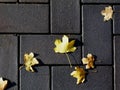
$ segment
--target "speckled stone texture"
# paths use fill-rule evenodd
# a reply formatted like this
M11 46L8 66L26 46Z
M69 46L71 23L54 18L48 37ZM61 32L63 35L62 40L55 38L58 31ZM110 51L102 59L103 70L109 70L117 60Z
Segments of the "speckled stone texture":
M6 89L7 90L120 90L120 77L119 79L120 72L119 68L120 68L120 35L119 25L120 19L120 0L0 0L0 76L10 81ZM95 69L86 70L87 73L85 82L79 85L76 84L76 79L69 75L74 69L75 66L79 66L85 68L85 67L82 63L81 59L87 55L88 53L92 53L95 58ZM62 35L67 35L71 40L75 40L75 45L78 49L72 53L68 53L72 65L71 69L67 58L65 54L55 53L54 51L55 45L54 43L56 39L62 39ZM19 69L24 63L24 54L30 52L34 53L39 62L39 65L32 66L35 71L34 73L26 71L25 68ZM101 12L105 7L109 5L113 7L114 12L113 19L106 22L104 22L104 18L101 14Z

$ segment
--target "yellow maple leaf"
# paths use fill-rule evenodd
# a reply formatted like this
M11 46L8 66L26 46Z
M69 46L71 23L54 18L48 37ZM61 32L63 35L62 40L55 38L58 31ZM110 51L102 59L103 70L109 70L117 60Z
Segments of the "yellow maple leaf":
M85 81L85 77L86 73L84 69L79 67L78 65L76 68L75 66L75 71L72 72L71 75L72 76L77 79L77 83L75 84L79 84L84 82Z
M34 53L31 52L30 54L26 54L28 53L24 54L24 62L25 68L27 71L34 72L33 68L31 67L37 64L39 64L38 60L34 57Z
M2 76L1 78L0 76L0 90L5 90L6 86L7 88L8 81L7 80L3 80Z
M65 34L62 38L62 42L60 39L56 39L55 42L56 47L54 49L55 52L58 53L64 53L73 52L77 49L76 48L75 46L74 48L75 40L73 40L69 42L69 39Z
M86 69L94 68L94 60L95 60L92 54L88 54L87 57L88 58L82 58L82 63L85 64L86 64Z
M104 17L104 21L108 21L108 20L112 19L113 13L113 11L111 6L107 6L109 7L105 7L105 10L102 10L101 13Z

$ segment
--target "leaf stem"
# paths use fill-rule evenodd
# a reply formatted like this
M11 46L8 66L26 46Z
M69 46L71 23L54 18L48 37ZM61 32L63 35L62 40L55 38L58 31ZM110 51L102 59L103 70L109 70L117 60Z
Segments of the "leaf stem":
M19 71L20 70L25 66L23 65L19 67Z
M69 57L67 53L65 53L65 54L67 58L71 68L72 68L72 65Z
M93 72L91 73L94 73L99 72L95 69L91 71Z

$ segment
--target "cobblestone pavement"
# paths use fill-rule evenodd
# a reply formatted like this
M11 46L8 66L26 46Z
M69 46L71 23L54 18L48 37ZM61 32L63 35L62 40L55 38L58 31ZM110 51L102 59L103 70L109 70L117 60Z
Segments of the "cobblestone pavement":
M120 90L120 57L120 27L119 29L120 23L120 0L61 0L0 0L0 76L10 81L8 85L7 90ZM85 83L76 86L76 79L70 76L70 74L74 69L75 65L82 65L81 59L88 54L86 53L91 53L95 55L97 59L95 63L97 73L93 73L91 69L88 75L87 75ZM64 35L68 35L72 39L76 39L78 44L77 50L73 53L69 54L73 67L74 68L70 68L66 56L63 54L56 54L53 49L55 47L54 43L55 39L62 37ZM35 68L37 72L33 73L27 72L24 68L19 70L20 65L23 64L23 57L25 53L33 52L39 55L37 57L40 62L40 66L36 66ZM110 5L113 7L114 12L113 19L106 22L103 21L103 17L101 14L101 10Z

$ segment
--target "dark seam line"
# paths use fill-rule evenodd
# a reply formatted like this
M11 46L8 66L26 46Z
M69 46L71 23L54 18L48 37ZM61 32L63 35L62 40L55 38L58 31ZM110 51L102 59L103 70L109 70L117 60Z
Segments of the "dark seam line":
M83 43L83 39L82 26L82 9L81 0L79 0L79 4L80 12L80 27L81 39L80 38L81 42L82 43ZM81 45L81 57L83 57L83 45Z
M44 65L39 65L42 66L71 66L68 64L42 64ZM95 64L96 68L98 66L111 66L112 67L114 65L110 64ZM84 66L82 63L80 64L72 64L72 66ZM38 67L40 66L35 66ZM21 65L22 65L22 64L21 63Z
M52 35L82 35L79 33L52 33Z
M0 33L0 35L3 34L11 34L24 35L43 35L41 34L45 35L49 35L49 33Z
M19 2L0 2L0 4L17 4Z
M18 90L20 90L20 72L19 68L20 56L20 37L21 36L17 35L17 40L18 38L17 42L18 46L17 44L18 48L16 49L18 50L17 55L18 53L18 59L17 57L18 61Z
M120 5L120 3L80 3L83 5Z
M120 36L120 34L113 34L113 36Z
M55 34L43 33L0 33L0 35L80 35L81 37L81 34Z
M17 2L0 2L0 4L49 4L49 2L19 2L19 0L15 1Z
M49 67L49 83L50 87L49 85L50 90L52 90L52 70L50 65Z
M26 4L49 4L50 2L50 0L47 2L21 2L18 0L14 2L0 2L1 3L3 3L8 4L6 3L10 4L13 3ZM114 5L120 5L120 3L84 3L80 2L81 5L107 5L105 4Z
M19 2L19 4L49 4L49 2Z
M51 6L50 2L52 1L49 0L49 11L48 9L49 13L49 20L48 18L49 22L48 24L50 25L48 25L49 29L48 27L49 31L48 33L50 34L51 32ZM51 70L51 66L47 65L49 66L49 89L52 90L52 82L51 84L52 78L52 77L51 73L52 75Z

